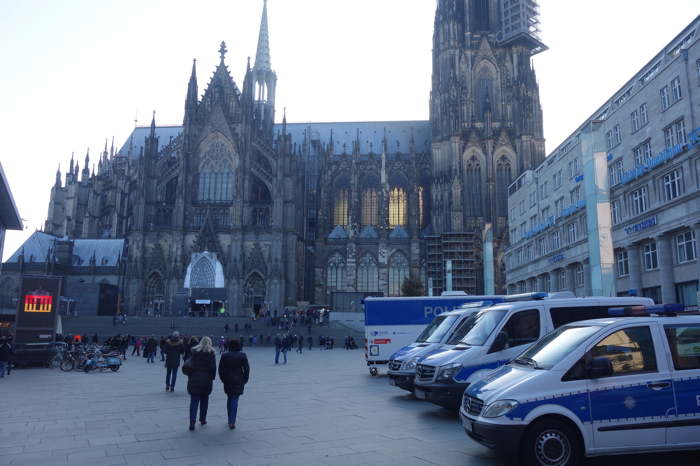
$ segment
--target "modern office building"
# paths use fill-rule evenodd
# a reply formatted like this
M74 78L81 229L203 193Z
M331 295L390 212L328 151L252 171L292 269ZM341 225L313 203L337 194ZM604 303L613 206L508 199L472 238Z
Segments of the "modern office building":
M505 256L508 291L543 290L572 290L578 295L620 295L637 294L651 297L658 302L679 302L696 306L700 263L697 258L697 237L700 233L700 107L700 16L694 20L549 155L541 165L516 179L509 190L509 224L511 244Z

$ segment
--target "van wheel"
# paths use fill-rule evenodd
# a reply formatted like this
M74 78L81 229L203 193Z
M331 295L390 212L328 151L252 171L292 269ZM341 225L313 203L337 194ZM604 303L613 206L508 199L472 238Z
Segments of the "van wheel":
M545 419L534 423L526 432L523 440L522 453L528 464L534 466L575 466L581 463L582 455L582 446L577 432L564 422L554 419Z
M377 376L378 372L378 371L376 367L371 367L369 370L371 376Z

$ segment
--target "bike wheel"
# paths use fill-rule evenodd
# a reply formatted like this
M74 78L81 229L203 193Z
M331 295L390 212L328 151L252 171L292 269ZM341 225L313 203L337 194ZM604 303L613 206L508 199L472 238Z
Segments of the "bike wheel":
M120 366L116 365L112 365L114 366L110 366L110 368L112 372L116 372L118 371Z
M56 355L51 359L50 363L50 367L56 369L54 368L59 368L63 360L62 356L58 355Z
M73 360L67 359L63 359L65 360L62 360L59 367L60 367L61 371L67 371L65 372L71 371L74 369L75 363Z

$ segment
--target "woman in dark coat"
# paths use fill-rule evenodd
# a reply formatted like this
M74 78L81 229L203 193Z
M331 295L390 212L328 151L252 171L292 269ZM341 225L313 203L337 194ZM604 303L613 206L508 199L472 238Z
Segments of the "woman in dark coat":
M209 396L212 392L213 382L216 376L216 363L214 350L210 337L203 337L199 345L192 348L190 359L183 367L183 371L188 378L187 390L191 397L190 406L190 421L189 430L194 430L196 421L197 411L199 407L200 421L201 425L205 425L208 406Z
M224 385L224 390L228 397L227 403L228 423L230 429L235 429L235 424L237 412L239 396L243 394L244 386L248 381L250 372L249 365L246 354L241 351L241 347L238 340L233 340L229 342L228 349L230 351L222 355L219 366L219 377Z

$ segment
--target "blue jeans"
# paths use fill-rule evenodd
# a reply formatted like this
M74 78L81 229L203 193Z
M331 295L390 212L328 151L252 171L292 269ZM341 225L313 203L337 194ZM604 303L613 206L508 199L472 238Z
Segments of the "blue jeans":
M196 422L197 412L199 407L199 414L200 422L204 421L205 423L208 407L208 401L209 395L190 395L191 398L190 403L190 422L192 423Z
M152 352L147 355L147 363L154 363L154 358L155 354Z
M8 363L1 361L0 362L0 378L3 378L5 374L6 366Z
M237 414L239 395L229 395L227 402L228 424L235 425Z
M275 364L278 364L279 362L279 358L281 351L280 349L276 349L275 360Z
M174 368L169 367L167 368L166 377L166 386L169 387L174 388L177 376L177 374L179 366L172 367Z

